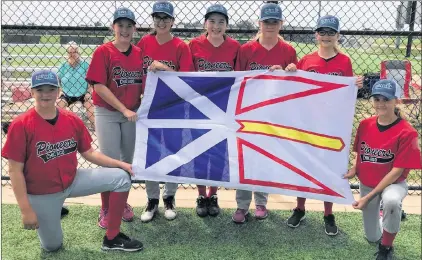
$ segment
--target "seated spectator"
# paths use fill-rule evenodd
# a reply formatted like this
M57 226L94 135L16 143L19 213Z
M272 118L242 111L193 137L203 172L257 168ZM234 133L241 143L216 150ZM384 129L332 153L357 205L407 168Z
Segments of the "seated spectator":
M57 105L61 108L69 107L77 102L81 102L86 109L88 118L91 123L91 126L94 127L94 107L91 100L92 87L89 87L85 79L86 74L89 64L85 61L81 60L80 55L79 46L74 42L70 42L67 46L67 54L68 56L67 61L62 64L58 70L58 75L61 81L62 92Z

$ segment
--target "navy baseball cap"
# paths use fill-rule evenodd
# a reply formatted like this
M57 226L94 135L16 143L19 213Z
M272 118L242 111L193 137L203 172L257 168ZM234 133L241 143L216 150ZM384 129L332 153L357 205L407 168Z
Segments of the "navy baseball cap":
M282 11L279 5L272 3L267 3L263 5L261 9L260 21L266 21L264 20L274 19L282 21Z
M174 18L174 9L173 5L169 2L165 1L158 1L160 2L155 2L153 6L153 10L152 15L156 14L157 13L162 13L166 14L171 17Z
M372 90L370 97L371 97L375 95L380 95L388 99L389 100L397 98L400 98L401 94L400 93L401 89L395 81L387 79L383 79L378 81L373 85Z
M34 88L45 85L53 86L58 88L60 87L58 75L52 71L48 70L41 70L33 73L31 79L31 88Z
M117 19L122 19L122 18L131 20L134 24L136 23L135 18L135 16L133 12L127 8L123 7L119 7L114 13L113 21L113 25L115 23Z
M228 14L227 10L223 5L219 4L214 4L207 8L205 16L205 20L207 20L211 14L215 13L223 15L226 19L227 23L228 21Z
M340 32L340 23L338 18L334 16L330 15L327 15L322 17L318 20L317 25L316 31L317 31L323 28L329 28L337 32Z

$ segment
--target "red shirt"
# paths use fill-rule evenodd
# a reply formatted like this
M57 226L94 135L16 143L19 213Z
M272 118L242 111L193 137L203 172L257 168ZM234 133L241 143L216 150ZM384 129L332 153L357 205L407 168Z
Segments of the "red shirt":
M116 48L112 42L108 42L98 47L93 54L91 62L87 72L86 79L89 82L96 82L104 85L109 88L119 101L123 103L128 110L136 111L140 105L140 101L142 81L142 73L141 50L137 47L132 45L131 53L127 56L122 53ZM112 111L117 111L113 107L106 102L93 90L93 103L97 106L103 107Z
M353 76L353 72L352 65L350 58L345 54L339 53L335 56L327 60L319 56L318 51L307 55L306 55L299 61L297 65L297 69L312 72L323 74L342 76L351 77Z
M253 40L244 44L240 47L240 51L236 63L236 71L259 70L265 70L269 69L272 65L280 65L284 69L288 64L292 63L297 64L296 52L294 48L286 42L280 39L278 42L272 49L268 50L261 45L257 40Z
M77 156L77 150L81 153L88 151L91 147L92 139L83 122L74 114L65 110L59 109L57 122L53 126L44 119L33 108L14 119L9 128L7 139L2 151L2 157L16 161L24 164L24 168L23 172L27 188L27 193L37 195L57 193L63 191L71 185L75 177L78 163Z
M145 87L146 77L148 72L147 69L152 63L155 59L156 60L166 65L176 71L187 72L193 70L192 56L188 45L184 41L177 37L173 37L173 39L161 45L158 42L155 35L147 34L139 41L137 45L142 51L142 55L143 81L143 85L142 89L146 88Z
M390 172L393 167L400 168L404 168L402 175L398 178L396 182L400 182L406 179L410 169L421 169L421 154L418 143L418 133L406 120L402 120L388 129L381 132L377 126L377 117L375 116L362 121L359 126L355 137L354 150L357 154L357 175L362 184L371 188L375 188L386 175Z
M220 46L216 47L211 44L205 34L198 37L193 39L192 39L189 45L192 53L193 60L195 71L199 71L203 72L208 71L234 71L236 59L240 48L240 43L230 37L226 36L224 42Z

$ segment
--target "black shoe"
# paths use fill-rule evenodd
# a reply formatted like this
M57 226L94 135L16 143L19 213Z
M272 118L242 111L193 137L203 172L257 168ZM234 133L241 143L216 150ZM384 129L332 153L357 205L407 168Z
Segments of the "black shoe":
M103 244L101 248L101 249L106 251L111 250L118 250L122 251L131 252L139 251L143 249L143 244L139 241L135 239L132 239L120 232L114 239L110 240L107 239L107 236L104 236Z
M220 208L219 208L217 195L213 195L207 200L209 200L208 209L208 213L209 215L214 217L218 215L220 212Z
M61 210L61 218L65 217L66 216L69 214L69 210L65 207L63 206Z
M208 214L208 207L207 209L208 203L208 198L205 197L201 195L201 196L198 197L196 201L197 203L196 212L199 217L206 217Z
M338 234L338 227L337 227L335 222L335 218L333 214L329 214L328 216L324 216L325 228L325 233L330 236L334 236Z
M393 247L388 247L381 244L379 244L378 252L375 253L376 257L377 256L376 260L391 260L393 255L393 251L394 251Z
M295 228L299 226L302 220L303 221L305 218L305 211L297 208L296 207L293 211L293 214L289 217L287 221L287 225L290 227Z

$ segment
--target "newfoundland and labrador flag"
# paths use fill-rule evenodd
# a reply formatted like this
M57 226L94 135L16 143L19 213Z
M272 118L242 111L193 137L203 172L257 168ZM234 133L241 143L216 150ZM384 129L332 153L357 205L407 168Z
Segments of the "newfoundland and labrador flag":
M324 75L300 71L294 73L261 71L242 72L192 72L188 73L170 72L160 72L148 74L144 96L138 112L139 119L136 124L136 142L133 168L135 172L135 179L168 182L197 184L289 195L347 204L354 200L347 180L341 179L347 170L354 112L357 90L354 84L356 78Z

